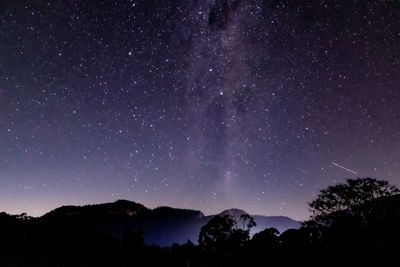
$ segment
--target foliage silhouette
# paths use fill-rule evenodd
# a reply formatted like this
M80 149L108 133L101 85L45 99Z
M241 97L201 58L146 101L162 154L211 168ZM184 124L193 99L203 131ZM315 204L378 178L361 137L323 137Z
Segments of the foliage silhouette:
M142 210L141 206L132 206L127 203L119 203L116 207L111 205L99 207L104 211L98 212L91 209L81 211L71 207L65 207L68 216L61 212L39 218L29 218L26 214L16 215L0 214L0 266L10 267L25 266L41 267L60 266L72 267L81 266L105 267L152 266L180 267L189 266L196 267L231 266L320 267L354 266L359 267L391 267L399 265L398 254L400 250L400 195L395 187L384 182L369 178L361 178L357 180L349 180L344 184L329 187L321 191L320 200L333 200L328 195L334 192L335 201L341 205L336 207L320 204L325 209L316 209L316 213L299 229L290 229L280 234L275 228L268 228L250 237L250 229L256 225L251 216L245 214L238 218L230 216L215 216L203 227L199 237L199 246L189 241L184 245L175 244L170 247L149 246L144 243L143 230L128 224L120 237L105 230L94 222L102 221L106 225L116 216L124 216L126 210L129 214ZM325 223L329 217L329 223Z
M328 266L392 266L396 260L392 251L399 251L400 247L393 242L392 236L399 237L399 231L398 227L393 227L393 223L400 226L400 200L399 189L385 181L381 181L370 178L359 178L357 179L349 179L343 184L334 185L322 190L316 199L310 205L313 214L310 220L304 224L303 229L309 230L311 240L320 252L321 259L330 259Z
M345 183L341 183L328 187L325 189L321 190L317 198L310 203L309 204L313 220L322 224L328 224L334 215L342 214L345 212L353 212L357 206L361 205L368 201L381 197L394 195L399 193L400 191L397 187L390 185L387 181L383 181L371 178L360 178L356 179L347 179Z
M202 227L200 232L198 241L200 246L208 250L215 251L234 247L238 247L242 246L249 240L250 236L250 231L256 224L251 216L247 214L242 214L238 222L231 215L217 216L213 217L206 225Z

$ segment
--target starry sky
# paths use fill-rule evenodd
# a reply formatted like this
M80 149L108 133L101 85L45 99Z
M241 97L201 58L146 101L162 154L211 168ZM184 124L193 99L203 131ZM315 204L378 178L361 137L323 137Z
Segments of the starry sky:
M82 0L26 1L2 0L0 4L0 210L12 213L26 212L36 217L61 205L98 203L126 199L139 202L151 208L163 205L201 210L208 215L229 208L241 208L252 214L284 215L303 220L309 216L307 205L322 188L348 178L369 176L387 180L400 186L400 2L395 0L304 0L190 0L86 1Z

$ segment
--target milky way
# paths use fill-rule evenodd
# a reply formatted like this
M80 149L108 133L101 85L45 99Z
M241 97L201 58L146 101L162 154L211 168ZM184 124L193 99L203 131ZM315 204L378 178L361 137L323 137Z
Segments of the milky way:
M111 1L2 1L0 9L0 209L12 213L27 212L35 217L60 205L96 203L124 199L136 201L150 207L165 205L203 210L207 214L233 207L241 208L253 214L280 214L302 219L307 217L307 203L314 198L319 189L350 177L369 176L388 180L398 186L400 182L400 88L400 7L397 1L314 1L236 0L182 1L174 0Z

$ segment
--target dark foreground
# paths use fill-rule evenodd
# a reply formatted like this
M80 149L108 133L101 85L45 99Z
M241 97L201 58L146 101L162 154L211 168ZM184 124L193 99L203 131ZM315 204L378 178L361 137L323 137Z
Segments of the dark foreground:
M288 230L280 234L273 228L266 229L250 238L249 231L255 225L250 216L242 216L238 221L229 216L216 216L202 228L199 238L199 244L188 243L164 248L144 245L143 234L140 229L126 228L122 237L117 237L105 231L91 227L90 221L61 219L34 219L23 215L13 216L4 213L0 213L0 266L30 266L34 267L61 266L175 266L303 266L307 267L318 266L355 266L372 267L399 266L400 244L400 195L395 187L371 187L377 180L349 180L346 188L334 187L323 190L317 199L310 204L314 216L299 229ZM342 192L345 198L339 197Z

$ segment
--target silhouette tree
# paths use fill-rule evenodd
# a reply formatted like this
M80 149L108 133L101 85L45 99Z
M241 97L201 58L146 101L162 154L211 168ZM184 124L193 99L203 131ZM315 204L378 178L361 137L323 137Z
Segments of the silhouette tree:
M239 217L239 222L237 221L230 215L218 216L213 217L206 225L202 227L199 236L199 245L204 248L210 249L212 251L218 250L220 248L238 247L242 246L249 240L250 236L250 231L256 224L251 216L247 214L244 214Z
M384 196L391 196L400 193L400 190L386 181L377 180L372 178L360 178L356 179L347 179L345 183L341 183L333 186L330 186L325 189L321 190L316 199L309 203L310 209L313 218L317 220L339 212L348 211L352 208L374 199Z
M239 219L239 222L238 222L237 222L236 226L239 227L239 223L242 224L241 225L241 229L244 231L250 231L250 229L256 226L256 224L253 217L246 213L244 214L242 214Z
M229 239L235 225L235 221L229 214L224 216L215 216L205 225L201 229L198 242L201 247L209 248L211 250L216 250L217 246L226 243Z
M274 245L278 243L279 237L278 239L279 232L277 229L273 228L267 228L262 231L258 233L255 234L251 240L251 243L255 245L256 247L269 246Z
M251 257L257 261L260 261L265 258L265 254L268 253L270 261L274 261L274 257L278 255L277 254L279 243L279 231L274 228L267 228L260 232L255 234L249 242L248 246L252 253L254 257Z
M396 241L399 236L398 231L400 199L399 189L385 181L381 181L370 178L360 178L356 179L349 179L344 183L331 186L321 191L317 198L309 204L313 214L310 221L306 222L301 230L309 231L311 239L311 245L318 263L327 266L398 266L394 264L396 257L394 251L398 251L399 247ZM294 244L293 239L287 244ZM325 260L330 259L328 264ZM285 246L286 251L290 250ZM306 243L301 241L302 245Z

